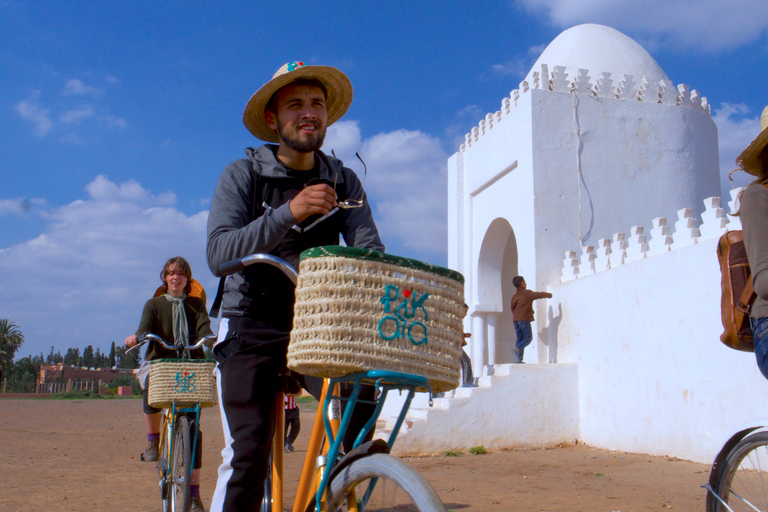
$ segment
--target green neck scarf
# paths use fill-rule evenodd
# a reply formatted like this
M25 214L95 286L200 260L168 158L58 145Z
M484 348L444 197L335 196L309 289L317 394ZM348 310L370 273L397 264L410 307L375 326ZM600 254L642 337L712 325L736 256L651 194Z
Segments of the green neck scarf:
M189 332L187 320L184 310L184 305L183 303L186 297L186 293L179 298L175 298L168 294L163 296L172 303L173 311L173 325L174 343L177 345L185 345L189 344Z

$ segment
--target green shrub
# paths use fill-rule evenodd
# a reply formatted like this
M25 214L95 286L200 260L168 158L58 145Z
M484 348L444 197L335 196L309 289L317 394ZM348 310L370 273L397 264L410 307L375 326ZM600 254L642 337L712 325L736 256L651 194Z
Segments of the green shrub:
M460 457L463 455L461 451L444 451L444 455L447 457Z
M52 399L65 399L63 400L79 399L100 398L96 391L71 391L67 392L64 392L52 394L50 397Z
M132 386L132 395L141 395L142 391L137 378L136 378L131 374L124 374L126 375L121 375L116 378L108 384L108 389L111 390L115 389L120 386Z
M480 446L471 447L469 451L472 455L477 455L486 454L487 452L484 446L480 445Z

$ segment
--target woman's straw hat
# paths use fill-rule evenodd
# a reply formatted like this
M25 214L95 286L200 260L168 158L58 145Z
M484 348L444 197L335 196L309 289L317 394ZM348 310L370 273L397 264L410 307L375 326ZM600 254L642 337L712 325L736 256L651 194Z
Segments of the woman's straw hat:
M736 162L739 167L748 173L757 176L761 173L762 169L758 157L768 144L768 106L763 111L761 117L761 132L747 147L737 158Z
M293 62L285 63L273 76L271 80L264 85L251 97L246 106L243 116L244 125L257 138L268 142L279 143L279 138L276 132L268 127L264 118L264 111L272 95L281 88L299 79L317 79L326 87L327 93L326 107L327 111L327 125L329 126L341 118L347 111L352 101L353 91L351 83L346 75L338 69L327 66L305 66L303 62Z

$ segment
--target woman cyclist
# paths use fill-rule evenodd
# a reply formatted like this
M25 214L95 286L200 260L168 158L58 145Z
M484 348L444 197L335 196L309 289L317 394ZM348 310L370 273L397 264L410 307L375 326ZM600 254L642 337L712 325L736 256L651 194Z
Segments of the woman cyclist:
M140 323L136 333L125 338L125 345L132 348L138 341L138 336L147 333L155 334L167 342L178 342L188 344L190 339L194 340L213 334L211 329L204 299L188 295L192 288L192 275L190 265L184 258L178 256L168 260L163 267L160 276L163 283L161 287L162 294L147 301L144 307ZM166 358L177 358L178 354L153 341L148 342L143 364L139 371L139 378L143 391L143 406L148 442L147 448L143 454L143 461L157 461L159 457L158 447L162 417L162 410L149 406L148 398L149 361ZM199 491L199 478L202 456L202 431L199 431L191 482L191 512L205 512ZM201 348L191 352L190 356L195 359L205 358L205 351Z

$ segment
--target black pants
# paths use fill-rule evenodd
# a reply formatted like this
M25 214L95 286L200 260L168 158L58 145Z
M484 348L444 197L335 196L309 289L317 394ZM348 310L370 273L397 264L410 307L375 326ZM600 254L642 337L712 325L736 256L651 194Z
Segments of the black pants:
M289 409L285 409L285 429L284 438L285 436L284 444L286 445L294 443L300 432L300 416L299 407Z
M285 367L289 333L249 318L233 318L222 320L228 322L226 339L215 346L214 355L218 361L220 404L225 441L222 465L219 469L219 478L210 512L228 511L258 511L263 496L265 479L269 468L269 459L275 427L275 409L276 393L282 390L278 376ZM359 404L344 441L345 451L350 448L354 439L373 411L374 405ZM302 386L318 399L322 386L322 378L299 376ZM368 385L360 397L368 400L373 397L374 389ZM350 386L342 386L342 396L348 395Z

